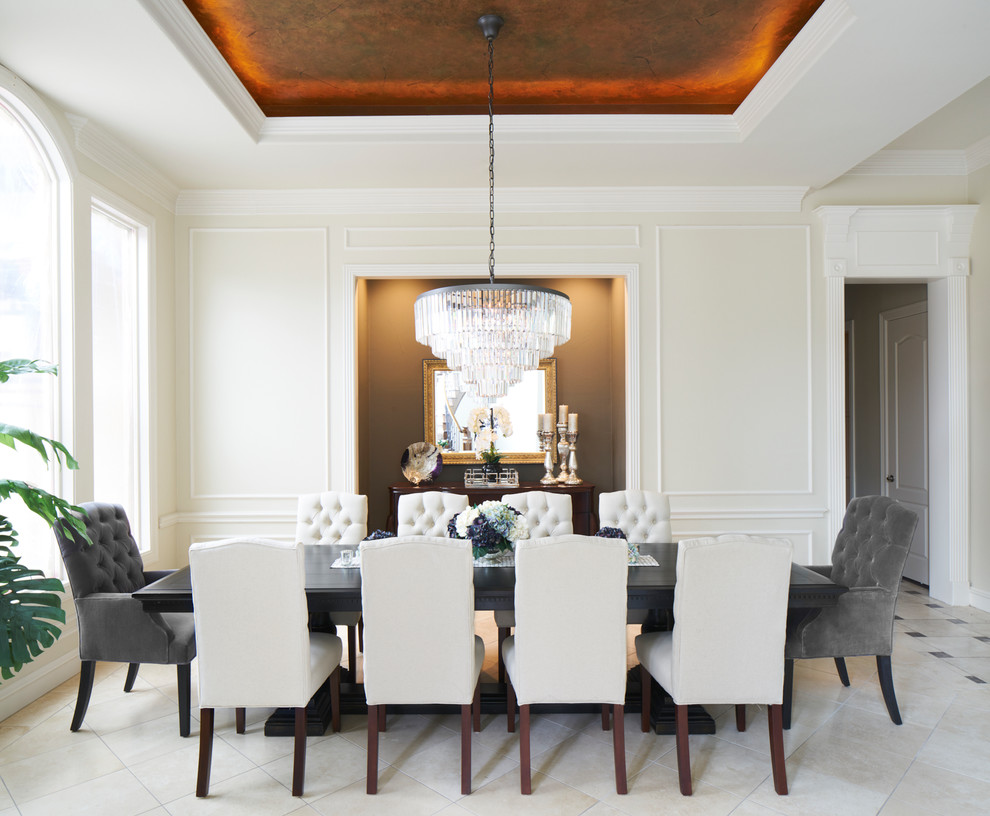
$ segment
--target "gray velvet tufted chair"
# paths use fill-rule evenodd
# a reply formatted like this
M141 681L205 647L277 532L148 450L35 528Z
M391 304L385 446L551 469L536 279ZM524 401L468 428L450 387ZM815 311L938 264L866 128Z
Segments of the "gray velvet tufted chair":
M191 613L146 613L131 593L171 571L144 571L142 559L124 510L120 505L91 502L80 505L87 513L84 521L93 546L79 539L70 529L56 526L56 536L71 586L78 621L81 674L76 706L70 729L75 732L82 726L92 690L96 661L127 662L129 666L124 687L126 693L132 689L141 663L176 664L181 737L190 733L190 664L196 654L193 620Z
M789 628L785 649L784 728L790 727L794 659L833 657L842 684L849 685L844 657L876 655L882 694L891 720L899 725L901 721L893 686L891 663L894 613L899 583L918 519L914 512L886 497L870 496L853 499L849 504L834 548L831 566L811 566L813 570L848 588L848 592L839 597L837 606L819 609Z

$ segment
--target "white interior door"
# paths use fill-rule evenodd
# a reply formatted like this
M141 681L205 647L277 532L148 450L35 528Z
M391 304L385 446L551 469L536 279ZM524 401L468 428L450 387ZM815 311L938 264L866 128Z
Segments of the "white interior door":
M929 580L928 506L929 502L928 431L928 334L927 303L923 302L881 313L881 378L883 462L884 493L919 514L919 522L904 571L904 576L927 585Z

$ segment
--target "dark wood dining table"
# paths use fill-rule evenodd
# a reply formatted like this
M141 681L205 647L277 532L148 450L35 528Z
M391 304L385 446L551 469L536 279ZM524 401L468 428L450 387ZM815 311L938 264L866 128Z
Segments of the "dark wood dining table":
M307 601L310 613L361 610L360 568L331 568L341 551L339 546L308 546L305 555ZM676 576L676 544L640 544L640 551L655 558L659 566L629 566L627 586L629 609L656 610L650 620L661 625L667 611L672 609ZM805 614L816 608L835 605L845 588L799 564L792 564L789 598L789 615ZM193 607L189 571L187 566L134 592L133 596L148 612L190 612ZM476 566L474 572L476 610L512 609L514 600L515 570L510 567ZM343 683L342 688L342 713L361 713L364 709L363 687L356 683ZM504 685L484 683L482 704L485 711L504 711L505 701ZM328 702L313 699L310 730L313 735L323 734L329 721ZM714 733L714 727L706 713L699 707L691 716L691 732ZM626 710L639 711L638 672L631 672ZM276 713L266 726L266 735L292 734L291 719L283 723ZM655 705L657 733L674 733L672 720L668 722L664 705ZM231 586L231 602L249 602L250 594L265 588Z

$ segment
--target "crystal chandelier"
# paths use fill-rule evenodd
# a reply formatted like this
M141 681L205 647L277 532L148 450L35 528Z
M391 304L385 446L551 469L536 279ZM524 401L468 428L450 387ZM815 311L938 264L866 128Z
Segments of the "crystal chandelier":
M503 24L502 17L489 13L479 18L478 23L488 43L489 195L490 234L488 283L443 287L425 292L417 298L414 308L416 341L430 346L435 355L443 358L451 369L459 371L467 389L482 398L493 400L505 396L510 386L521 381L524 371L537 369L541 359L551 356L555 347L570 338L571 304L566 294L547 288L516 284L497 284L495 280L493 64L494 40Z

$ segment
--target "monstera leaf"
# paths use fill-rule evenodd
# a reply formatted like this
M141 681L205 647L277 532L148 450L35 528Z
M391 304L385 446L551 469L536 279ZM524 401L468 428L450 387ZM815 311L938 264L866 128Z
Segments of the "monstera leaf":
M9 546L16 541L16 534L7 518L0 515L0 677L5 680L12 678L15 673L53 644L61 632L60 624L65 624L65 613L61 606L60 593L65 591L60 580L47 577L40 571L23 566Z
M0 642L0 680L7 680L56 641L66 620L59 593L65 592L60 580L47 577L40 571L23 565L13 549L17 543L17 534L6 516L0 515ZM0 478L0 501L17 495L29 510L41 518L50 526L59 523L77 532L83 541L89 542L82 516L82 509L40 488L20 480ZM0 443L16 450L19 444L37 452L48 465L53 459L57 465L73 469L79 468L77 462L62 443L21 427L0 422ZM5 383L14 375L39 373L57 375L57 366L44 361L24 359L0 360L0 384Z

